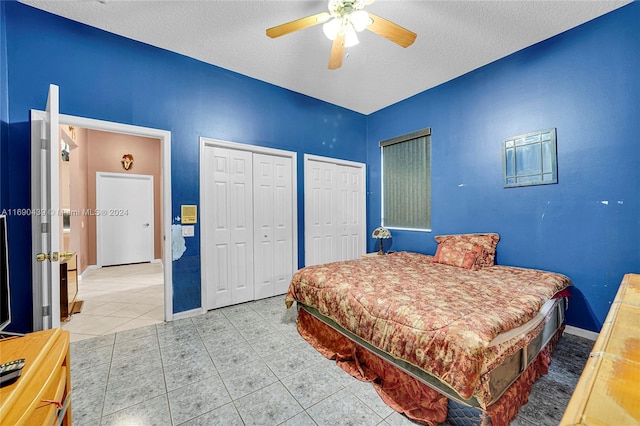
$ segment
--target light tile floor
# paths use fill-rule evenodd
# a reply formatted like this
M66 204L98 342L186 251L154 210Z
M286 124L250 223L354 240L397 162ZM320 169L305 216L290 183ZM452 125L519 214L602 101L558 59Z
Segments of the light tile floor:
M271 298L215 310L199 316L105 335L71 343L73 425L357 425L409 425L413 423L384 404L369 383L360 382L323 357L297 334L295 309L285 310L283 295ZM550 374L537 381L528 403L512 424L520 426L557 425L594 342L565 334L556 348Z
M144 263L127 265L106 267L90 270L84 274L83 279L79 281L79 287L77 299L84 301L82 311L71 316L69 321L61 323L61 327L71 332L71 342L98 336L160 323L164 322L164 285L163 268L161 263Z

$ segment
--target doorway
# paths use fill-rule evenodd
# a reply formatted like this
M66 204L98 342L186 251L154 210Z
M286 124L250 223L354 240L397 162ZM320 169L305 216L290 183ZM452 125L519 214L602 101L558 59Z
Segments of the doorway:
M161 169L160 189L161 197L161 206L159 210L161 229L161 246L163 302L164 321L169 321L173 319L172 290L171 227L171 133L167 131L93 119L60 114L58 119L61 127L80 128L155 139L160 140L160 158L157 160ZM34 297L34 330L45 328L60 327L59 311L55 305L60 299L60 289L55 280L44 280L40 281L34 279L33 285ZM47 120L47 113L40 111L32 111L32 146L40 147L40 122ZM47 191L52 191L51 182L37 174L38 179L32 179L32 199ZM40 164L35 158L32 162L32 170ZM59 251L59 247L52 247L52 251ZM38 267L34 262L34 270ZM50 306L45 310L43 306Z

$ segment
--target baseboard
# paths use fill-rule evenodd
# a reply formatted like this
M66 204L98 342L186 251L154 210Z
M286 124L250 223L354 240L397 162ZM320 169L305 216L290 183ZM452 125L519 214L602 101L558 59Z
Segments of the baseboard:
M79 281L83 279L84 273L85 275L88 271L97 269L101 269L102 268L96 265L88 265L82 273L78 275L78 279Z
M78 280L82 280L84 274L85 274L90 270L100 269L102 268L101 266L93 265L88 265L84 271L80 274L78 276ZM160 263L162 267L163 265L164 267L162 259L154 259L149 263Z
M172 314L172 321L188 318L200 315L206 313L206 310L202 308L198 308L190 310Z
M567 325L564 331L565 333L585 338L594 341L598 339L599 333Z

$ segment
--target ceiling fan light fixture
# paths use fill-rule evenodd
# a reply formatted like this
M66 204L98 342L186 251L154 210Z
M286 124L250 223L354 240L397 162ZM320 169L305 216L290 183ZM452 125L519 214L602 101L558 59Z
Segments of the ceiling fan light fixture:
M323 31L326 37L330 40L334 40L340 32L344 32L345 37L344 42L344 47L350 47L359 44L359 41L356 33L356 29L352 22L348 21L344 18L335 18L323 24Z
M317 25L322 24L324 33L328 40L333 40L328 67L331 71L341 67L345 52L345 48L359 44L357 33L366 29L405 48L414 43L417 35L411 31L381 17L363 10L365 6L370 4L375 0L328 0L328 12L322 12L266 29L266 35L271 38L276 38L290 33Z
M338 18L334 18L323 24L323 31L326 37L330 40L334 40L340 30L341 26L341 22Z
M369 16L368 12L361 10L357 10L352 13L350 17L350 21L354 29L358 32L362 31L373 22Z
M354 26L350 24L348 24L344 29L345 33L345 37L344 46L347 47L351 47L356 45L360 43L359 42Z

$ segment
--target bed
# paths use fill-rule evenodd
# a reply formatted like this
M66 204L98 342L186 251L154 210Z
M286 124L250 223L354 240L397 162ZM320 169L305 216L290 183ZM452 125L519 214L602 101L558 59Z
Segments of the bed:
M498 234L467 234L436 237L439 249L434 256L403 252L308 267L299 270L292 279L286 298L288 308L296 301L298 309L298 330L307 341L328 358L335 359L342 368L359 379L371 381L383 400L394 409L421 423L436 424L447 421L453 424L508 424L526 402L534 380L547 372L552 350L564 327L564 311L570 280L562 274L530 269L494 265L495 248L499 239Z

